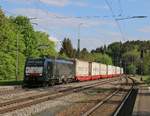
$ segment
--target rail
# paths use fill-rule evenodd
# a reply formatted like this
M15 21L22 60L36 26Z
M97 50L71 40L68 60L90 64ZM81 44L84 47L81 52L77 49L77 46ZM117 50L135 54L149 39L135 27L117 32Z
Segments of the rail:
M110 82L110 81L110 78L109 80L101 81L99 82L86 85L72 88L63 90L52 94L53 93L46 93L38 95L30 96L29 98L29 96L24 98L14 99L16 100L11 100L6 102L0 103L0 114L8 113L8 112L23 108L28 107L32 105L33 105L43 102L54 99L64 96L65 96L72 93L77 92L79 92L93 87L104 84ZM118 80L117 79L113 79L111 82L114 81Z
M99 108L106 102L110 99L120 91L122 90L121 85L120 86L118 89L118 90L115 91L111 94L102 100L89 110L82 115L83 116L90 116L93 112L94 114L94 110L95 111ZM127 77L126 79L125 77L126 81L126 85L128 82ZM117 112L119 112L119 107L118 110L116 112L116 114L119 114ZM130 89L129 94L131 91ZM134 86L130 87L133 88L133 87ZM117 115L113 114L116 116L117 116ZM121 107L121 106L120 105L120 107Z
M123 116L132 115L133 108L135 101L138 90L139 89L135 88L135 84L136 84L134 79L133 79L129 77L128 78L132 80L133 83L129 91L122 101L121 103L117 108L113 114L113 116Z

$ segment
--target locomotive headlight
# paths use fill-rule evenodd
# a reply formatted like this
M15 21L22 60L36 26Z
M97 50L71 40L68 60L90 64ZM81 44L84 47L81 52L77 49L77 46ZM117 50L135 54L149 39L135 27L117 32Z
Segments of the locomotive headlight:
M25 74L28 76L31 74L27 73Z

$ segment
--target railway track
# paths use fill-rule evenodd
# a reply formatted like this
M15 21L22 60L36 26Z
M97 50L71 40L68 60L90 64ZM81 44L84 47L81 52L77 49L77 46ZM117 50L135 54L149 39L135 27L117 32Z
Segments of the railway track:
M57 92L49 92L41 94L31 96L17 99L11 100L6 102L0 103L0 114L8 113L9 112L20 109L31 106L32 105L33 105L43 102L50 100L51 100L64 96L68 95L75 92L78 92L92 88L92 87L108 83L119 80L114 78L112 79L104 80L99 82L93 83L89 85L89 84L82 86L75 87L67 89L64 89Z
M118 89L103 99L101 100L90 109L86 112L82 114L84 115L81 116L95 116L96 113L96 115L100 112L102 111L100 111L104 104L107 103L105 104L109 103L109 102L111 99L112 98L118 94L118 93L124 89L125 85L129 84L128 83L128 79L126 77L126 83L123 87L121 83L120 87ZM120 104L118 108L117 106L117 109L113 112L114 116L117 116L118 113L122 106L122 105L125 101L123 100L128 99L125 97L128 97L134 86L134 82L133 81L132 85L126 94L123 98L124 98Z
M28 91L32 90L33 89L25 88L23 90L21 86L18 86L18 87L11 89L0 89L0 95L14 94ZM42 88L34 88L34 90L38 90ZM83 83L85 82L81 82L79 83ZM107 80L109 79L104 79ZM54 85L54 87L55 87L55 86ZM52 89L53 89L53 88L52 87Z
M0 95L9 94L17 93L18 92L22 91L22 88L20 87L15 87L17 88L9 89L0 89Z
M129 86L131 86L124 98L120 104L113 113L113 116L116 116L123 115L121 116L126 115L132 115L132 107L134 103L134 101L136 97L137 92L137 88L135 87L137 83L136 82L133 78L127 77L132 81L132 85ZM125 109L126 105L125 104L127 103L128 101L128 108L129 106L128 110L126 107ZM130 100L131 101L128 100L129 98ZM130 101L130 106L129 104ZM125 110L122 110L123 109Z

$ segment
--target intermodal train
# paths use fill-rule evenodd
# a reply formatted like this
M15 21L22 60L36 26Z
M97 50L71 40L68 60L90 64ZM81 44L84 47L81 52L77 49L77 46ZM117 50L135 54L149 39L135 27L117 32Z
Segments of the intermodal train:
M27 86L40 85L44 86L53 85L59 83L66 83L74 81L83 81L94 80L104 78L108 78L117 77L121 75L123 75L123 68L115 66L103 64L95 62L92 62L75 59L73 60L56 59L48 58L30 58L26 60L24 74L23 86Z

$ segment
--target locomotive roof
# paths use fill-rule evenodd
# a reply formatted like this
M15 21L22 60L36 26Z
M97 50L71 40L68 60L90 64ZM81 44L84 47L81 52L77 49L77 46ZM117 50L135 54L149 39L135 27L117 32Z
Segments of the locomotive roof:
M47 61L52 61L50 62L54 61L58 63L73 64L73 61L66 60L62 59L56 59L46 58Z
M50 61L50 62L54 61L58 63L64 63L69 64L73 64L73 61L71 60L61 59L47 58L30 58L27 60L44 60L42 61L46 60L44 61Z

